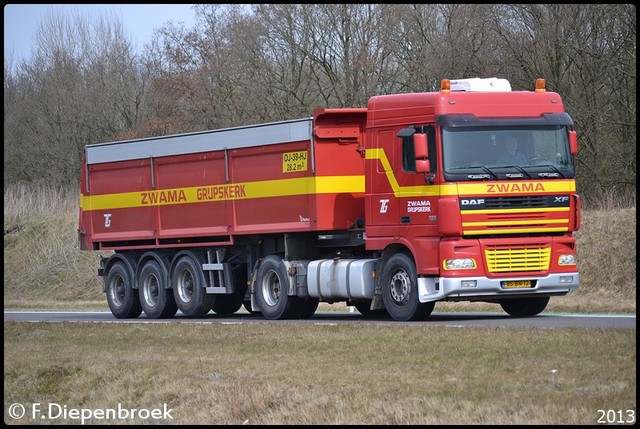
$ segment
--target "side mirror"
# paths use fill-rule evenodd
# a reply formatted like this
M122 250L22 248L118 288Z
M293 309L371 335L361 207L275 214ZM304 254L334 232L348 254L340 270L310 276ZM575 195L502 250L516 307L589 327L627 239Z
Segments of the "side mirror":
M430 162L428 158L427 133L416 133L413 137L414 150L416 165L416 173L427 173L431 170L430 166Z
M578 151L577 136L577 135L576 131L570 129L569 134L569 140L570 152L572 155L576 155Z
M430 161L427 159L423 160L416 160L416 173L426 173L430 172L431 168L430 167Z

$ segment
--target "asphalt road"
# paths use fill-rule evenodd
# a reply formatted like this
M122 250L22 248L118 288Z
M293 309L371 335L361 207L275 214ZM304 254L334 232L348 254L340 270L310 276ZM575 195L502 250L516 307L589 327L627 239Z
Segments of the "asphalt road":
M515 318L499 313L455 312L434 312L427 321L413 322L400 322L384 317L365 317L357 312L316 312L312 318L303 320L293 320L271 321L264 318L260 315L253 315L242 311L230 316L222 316L211 313L199 318L187 318L178 314L170 319L148 319L143 314L135 319L117 319L109 312L67 311L16 311L6 310L4 314L4 321L41 322L77 322L100 323L199 323L222 324L262 324L267 323L276 324L327 324L350 323L385 324L400 324L432 326L528 328L586 328L609 329L636 329L636 315L596 314L563 314L543 313L534 317Z

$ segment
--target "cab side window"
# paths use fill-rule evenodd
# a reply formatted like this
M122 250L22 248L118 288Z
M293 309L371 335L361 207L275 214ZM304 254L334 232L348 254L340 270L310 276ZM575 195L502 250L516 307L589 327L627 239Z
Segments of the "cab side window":
M416 172L415 161L415 154L413 142L413 136L402 137L402 148L403 170L406 172ZM434 126L428 125L427 126L417 127L417 132L426 132L429 157L431 168L430 173L435 173L437 170L437 164L435 155L436 153L435 128Z

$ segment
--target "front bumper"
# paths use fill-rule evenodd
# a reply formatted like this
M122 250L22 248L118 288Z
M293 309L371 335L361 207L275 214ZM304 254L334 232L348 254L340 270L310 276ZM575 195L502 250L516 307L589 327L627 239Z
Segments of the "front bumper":
M579 287L579 272L552 274L542 277L532 277L525 279L533 281L534 286L525 288L505 288L503 285L505 281L516 280L524 280L520 278L511 278L491 279L483 277L444 278L446 277L418 277L418 285L419 299L421 303L445 300L469 301L480 300L493 300L497 299L530 296L541 296L564 295L575 290ZM475 287L462 286L466 284L471 283L475 281Z

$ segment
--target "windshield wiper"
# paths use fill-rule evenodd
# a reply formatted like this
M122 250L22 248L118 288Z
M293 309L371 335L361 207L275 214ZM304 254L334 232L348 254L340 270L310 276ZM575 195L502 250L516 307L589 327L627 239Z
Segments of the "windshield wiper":
M541 165L536 165L536 167L548 167L555 171L555 173L538 173L538 177L548 178L551 177L556 177L561 176L559 177L565 178L565 177L560 170L551 164L543 164Z
M529 178L533 177L526 171L526 170L521 167L517 165L509 165L507 166L500 166L500 168L513 168L524 174ZM508 177L510 177L509 173L505 175Z
M467 175L468 178L473 180L478 179L489 179L492 175L495 179L499 179L497 175L491 170L485 166L472 166L468 167L460 168L455 168L456 170L461 169L467 170L468 169L481 169L485 172L489 174L488 175L484 174L485 175L475 175L471 174Z

